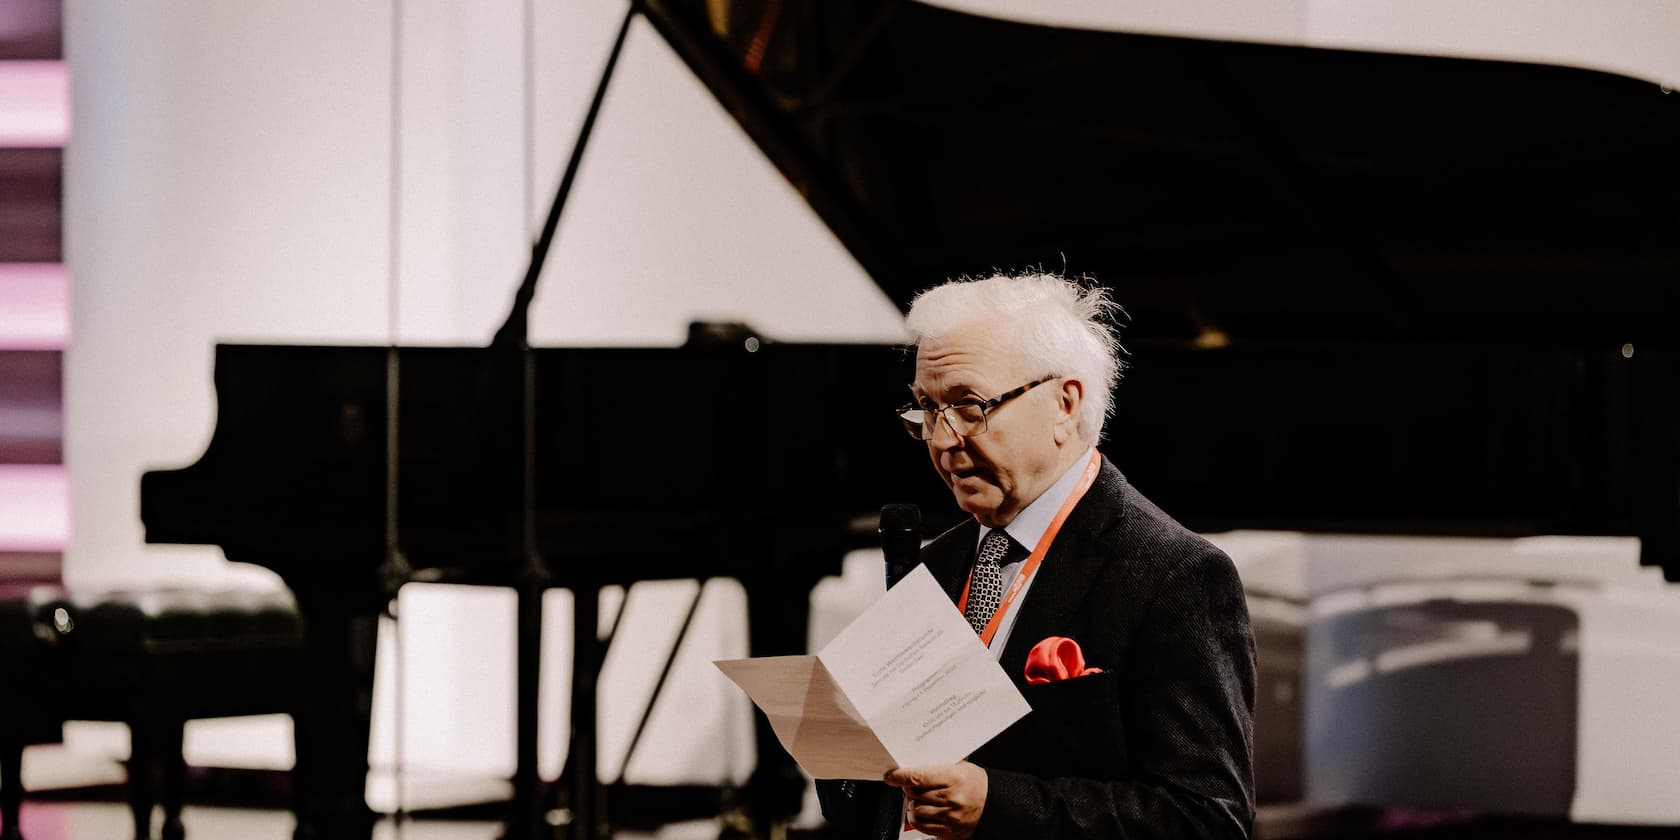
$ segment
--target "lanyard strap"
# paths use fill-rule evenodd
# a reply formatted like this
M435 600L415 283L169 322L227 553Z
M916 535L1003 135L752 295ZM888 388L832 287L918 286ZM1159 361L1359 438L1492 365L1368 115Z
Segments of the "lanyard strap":
M1018 572L980 636L981 643L990 646L1010 605L1042 562L1067 517L1093 484L1100 469L1101 460L1099 452L1093 451L1081 477L1038 542L1036 547ZM965 612L973 574L972 567L958 604L958 612Z

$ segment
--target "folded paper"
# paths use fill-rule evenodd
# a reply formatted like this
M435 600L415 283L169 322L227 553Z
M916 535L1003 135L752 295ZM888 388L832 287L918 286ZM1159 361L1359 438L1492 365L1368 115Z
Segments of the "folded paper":
M783 747L814 778L878 779L893 767L951 763L962 759L1030 711L1030 707L924 566L916 569L849 625L818 654L717 661L716 665L763 710Z

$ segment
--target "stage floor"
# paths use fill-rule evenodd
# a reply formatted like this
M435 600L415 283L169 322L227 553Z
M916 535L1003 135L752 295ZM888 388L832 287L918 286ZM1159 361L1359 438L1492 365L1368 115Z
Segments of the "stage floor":
M25 840L117 840L133 836L129 809L121 803L108 802L25 801L21 819ZM291 840L294 822L291 814L283 810L189 806L184 809L183 816L188 840ZM376 827L375 840L496 840L499 824L492 822L427 819L409 820L400 828L388 819ZM657 833L618 833L615 840L715 840L719 829L715 823L708 821L673 825Z
M1438 825L1426 825L1421 817L1409 824L1390 816L1373 820L1371 814L1314 812L1291 806L1268 806L1261 808L1257 840L1521 840L1653 840L1678 836L1675 828L1643 828L1570 825L1535 821L1476 818L1441 819ZM25 840L109 840L131 836L129 811L123 804L111 802L26 801L22 817ZM189 840L291 840L292 815L277 809L188 806L183 813ZM408 821L400 828L388 819L377 827L374 840L496 840L499 826L495 822L427 818ZM657 833L620 832L614 840L711 840L719 835L719 825L712 820L672 825ZM800 832L793 836L816 837L815 833Z

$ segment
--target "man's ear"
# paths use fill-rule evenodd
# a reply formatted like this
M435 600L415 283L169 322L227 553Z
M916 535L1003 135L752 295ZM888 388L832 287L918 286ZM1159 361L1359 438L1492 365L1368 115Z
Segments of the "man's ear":
M1078 437L1078 426L1084 394L1083 382L1074 378L1063 378L1060 389L1056 392L1057 408L1057 415L1054 428L1055 442L1060 446Z

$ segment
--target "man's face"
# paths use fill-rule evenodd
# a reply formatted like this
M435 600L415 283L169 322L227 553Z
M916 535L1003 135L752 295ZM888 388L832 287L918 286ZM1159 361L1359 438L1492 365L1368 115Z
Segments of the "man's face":
M1003 527L1043 492L1062 473L1064 454L1062 445L1071 436L1075 422L1068 403L1077 406L1079 384L1056 379L992 409L988 416L987 431L975 437L960 437L941 419L926 442L935 469L952 492L959 506L988 527ZM939 339L926 339L918 346L915 381L911 387L914 401L925 409L966 400L988 400L1051 372L1028 369L1007 342L1005 325L981 320Z

